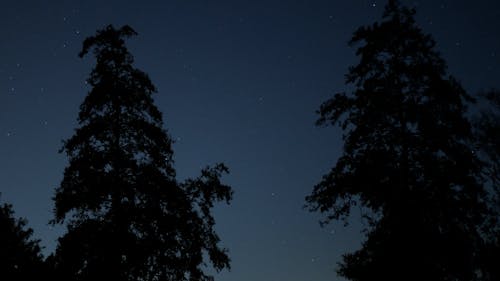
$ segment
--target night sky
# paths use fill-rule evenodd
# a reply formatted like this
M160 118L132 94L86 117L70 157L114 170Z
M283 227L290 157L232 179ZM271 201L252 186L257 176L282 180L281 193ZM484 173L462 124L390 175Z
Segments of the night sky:
M342 253L355 249L361 242L360 221L355 211L348 229L335 222L321 229L318 223L322 216L303 209L304 198L334 164L342 148L341 131L336 128L319 128L314 126L318 106L334 93L345 89L344 76L349 66L357 62L353 49L346 44L355 28L380 19L385 1L338 0L320 1L199 1L195 0L149 1L2 1L0 7L0 180L1 202L13 203L17 216L26 217L48 254L54 250L57 237L63 233L64 227L52 227L47 224L52 217L54 188L60 183L67 160L66 155L58 153L63 141L73 134L80 105L89 89L85 81L95 61L92 56L77 58L83 40L108 24L120 27L127 23L140 34L127 42L138 68L149 74L159 91L155 96L156 103L164 115L165 127L175 141L174 156L179 179L197 176L201 167L223 161L232 173L224 178L235 190L231 206L221 205L215 209L218 230L224 247L229 248L232 268L215 276L218 281L286 280L293 281L316 281L337 280L335 269ZM500 4L499 0L449 1L401 1L417 8L417 21L424 31L432 34L438 43L437 48L448 62L449 70L471 94L494 87L500 89Z

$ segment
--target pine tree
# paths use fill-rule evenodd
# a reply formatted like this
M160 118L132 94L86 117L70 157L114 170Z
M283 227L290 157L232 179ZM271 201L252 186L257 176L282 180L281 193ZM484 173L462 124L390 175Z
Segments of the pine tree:
M67 223L68 231L59 241L54 260L59 277L68 280L212 280L203 270L204 260L208 257L214 268L220 270L229 267L229 260L226 250L218 246L219 238L213 229L214 219L211 212L214 202L224 200L228 203L232 196L231 188L221 183L220 177L229 170L222 164L204 169L200 177L181 183L176 180L173 165L172 140L164 129L161 114L153 102L152 94L157 91L146 74L132 66L133 58L125 46L124 39L137 34L129 25L116 30L111 24L84 41L80 57L93 50L97 62L88 79L91 89L80 108L78 120L80 126L72 137L65 141L63 148L69 158L69 164L64 173L64 177L55 194L55 223Z
M338 273L349 280L473 280L480 277L479 250L483 243L480 226L484 224L487 207L484 203L485 191L480 178L481 165L471 148L472 136L470 122L464 117L467 101L472 101L457 81L446 73L446 64L435 49L435 41L418 27L414 19L415 10L400 5L398 1L390 0L386 6L382 21L357 29L349 43L357 47L358 64L350 68L345 81L353 90L347 93L339 93L320 106L318 125L339 124L344 131L343 153L333 168L314 189L306 199L311 210L327 214L326 222L339 219L347 222L352 206L359 205L370 210L364 217L368 223L361 249L343 256Z
M15 219L11 204L3 204L0 209L0 280L32 280L41 278L46 273L41 253L41 249L39 245L39 240L32 239L33 230L30 228L26 228L26 219Z

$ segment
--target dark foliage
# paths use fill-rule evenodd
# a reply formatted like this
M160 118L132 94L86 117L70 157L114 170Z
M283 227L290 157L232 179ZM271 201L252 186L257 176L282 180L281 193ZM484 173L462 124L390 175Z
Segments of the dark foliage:
M320 106L318 125L339 124L344 131L344 149L334 168L323 179L306 199L311 210L323 212L329 216L325 222L334 219L346 220L353 206L359 204L372 210L365 217L369 223L366 229L366 238L360 250L345 255L337 273L351 280L474 280L480 277L481 262L480 253L483 243L481 228L485 223L485 216L488 210L485 200L486 193L481 180L481 163L471 148L473 137L470 123L465 117L466 108L465 103L472 100L456 80L446 74L446 64L435 49L435 42L418 27L414 20L415 10L401 6L397 1L389 0L382 21L356 30L350 42L350 46L357 46L358 65L351 67L345 81L355 89L349 93L340 93Z
M33 280L41 278L46 272L41 253L41 249L39 245L39 241L32 239L33 230L30 228L26 228L26 221L23 219L15 219L11 204L3 204L0 208L0 280Z
M481 156L488 165L485 171L486 175L492 182L492 183L496 188L497 192L500 192L499 188L500 182L500 90L491 90L481 95L485 104L482 109L479 117L475 118L475 128L476 130L475 134L477 138L477 148L481 154Z
M498 264L500 260L500 167L500 91L496 90L491 90L481 95L482 107L479 115L475 119L476 150L483 162L484 167L483 172L486 179L488 179L487 183L491 196L490 200L492 207L491 220L487 223L489 236L488 242L484 248L485 256L484 261L487 280L500 280L500 268Z
M222 164L204 169L200 177L181 183L176 180L172 156L172 141L164 129L161 114L153 102L152 95L156 90L146 73L132 67L133 58L125 46L124 39L137 34L129 25L119 29L109 26L84 41L80 58L92 50L98 61L87 82L93 87L81 105L78 121L80 125L73 136L64 143L63 151L69 156L69 164L64 173L64 177L55 194L55 223L67 223L68 231L60 240L53 261L61 280L212 280L203 270L207 257L216 270L229 269L229 259L225 249L218 247L219 238L214 229L214 219L210 213L215 201L230 201L232 194L231 188L221 183L220 177L229 170Z

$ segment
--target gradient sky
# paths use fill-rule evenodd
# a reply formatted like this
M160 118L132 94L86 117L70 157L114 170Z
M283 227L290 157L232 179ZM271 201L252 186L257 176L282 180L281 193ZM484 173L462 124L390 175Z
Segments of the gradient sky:
M337 128L315 128L316 108L333 93L344 90L343 78L349 65L357 63L354 51L346 45L355 28L380 18L385 1L337 0L267 1L205 1L193 0L149 1L45 1L3 0L0 8L0 201L12 203L17 216L26 217L48 254L54 250L57 238L65 228L48 226L53 205L51 198L62 177L67 161L65 155L57 153L63 141L73 134L80 104L89 89L85 80L94 62L91 56L81 59L77 57L83 39L109 23L118 27L127 23L140 34L127 44L136 60L136 66L150 75L159 92L154 99L163 113L166 128L175 141L175 158L179 179L197 175L201 167L221 161L226 163L232 173L224 179L235 188L234 200L230 206L221 205L215 209L218 230L224 247L229 247L233 270L216 275L216 281L265 281L314 281L340 280L334 272L342 253L359 247L361 241L359 216L354 215L348 228L335 222L322 229L319 224L322 215L303 210L304 198L325 173L332 167L342 148L341 133ZM448 62L450 71L471 94L492 87L500 88L500 2L496 0L444 1L401 1L418 8L418 24L436 39L438 49Z

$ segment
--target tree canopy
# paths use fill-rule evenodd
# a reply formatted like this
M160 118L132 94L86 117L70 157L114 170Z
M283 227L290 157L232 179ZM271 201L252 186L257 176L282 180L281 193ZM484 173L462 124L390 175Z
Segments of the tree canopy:
M415 10L400 5L398 1L390 0L386 6L382 20L371 25L361 27L354 32L350 45L357 48L358 64L350 68L345 83L354 89L350 92L338 93L320 106L318 125L339 125L344 131L343 153L329 172L306 199L311 210L326 213L327 221L341 219L347 221L351 208L357 204L371 209L364 217L369 222L361 249L345 255L337 273L351 280L473 280L480 277L480 250L484 241L480 227L484 225L488 208L485 202L486 193L481 178L481 163L472 149L473 137L470 121L465 117L467 101L473 101L457 80L447 74L446 63L435 49L436 42L418 27L414 18Z
M229 203L232 196L232 189L220 181L221 176L229 170L222 164L204 169L199 177L182 182L177 181L173 161L172 140L163 128L162 114L154 104L152 96L156 89L147 74L133 66L133 57L125 46L125 39L137 34L129 25L116 29L110 25L84 40L80 58L92 51L97 60L87 82L92 88L81 105L78 120L79 126L73 136L64 142L62 150L68 155L69 163L64 172L64 177L55 194L54 223L67 223L67 233L60 239L53 261L60 278L70 280L212 280L204 271L204 262L207 258L217 271L230 267L227 250L219 246L219 238L213 228L215 221L211 213L214 203L221 200Z
M41 249L39 245L39 240L32 239L33 230L26 227L26 219L16 219L11 204L2 204L0 208L0 279L5 280L32 280L40 278L46 273L41 253Z

